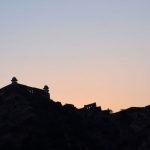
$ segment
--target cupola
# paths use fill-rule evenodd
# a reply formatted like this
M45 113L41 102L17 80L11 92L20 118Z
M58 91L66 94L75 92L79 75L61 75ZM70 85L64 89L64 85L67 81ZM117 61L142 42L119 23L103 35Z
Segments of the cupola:
M49 92L49 88L46 84L43 89L48 93Z
M13 77L11 81L12 81L12 84L17 84L17 80L18 81L16 77Z

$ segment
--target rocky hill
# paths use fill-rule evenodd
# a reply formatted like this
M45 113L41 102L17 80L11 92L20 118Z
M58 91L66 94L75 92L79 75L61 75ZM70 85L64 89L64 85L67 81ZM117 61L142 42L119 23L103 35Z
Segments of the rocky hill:
M150 150L150 106L142 108L131 108L112 114L110 110L103 110L94 103L90 105L86 105L83 109L78 109L71 104L67 104L63 106L60 102L55 102L50 99L50 95L48 92L48 88L47 86L42 90L34 88L19 84L14 78L11 84L1 89L0 90L0 149L3 150L71 150Z

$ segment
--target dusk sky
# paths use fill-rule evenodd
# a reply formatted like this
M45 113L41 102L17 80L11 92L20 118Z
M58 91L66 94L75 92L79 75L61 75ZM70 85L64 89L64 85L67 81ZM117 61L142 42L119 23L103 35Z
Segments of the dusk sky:
M95 102L104 109L110 108L115 111L132 106L145 106L150 104L150 0L23 0L0 0L0 88L10 83L11 77L16 76L20 83L35 87L43 88L46 83L50 88L51 97L56 101L61 101L62 104L71 103L77 107L81 107L85 104Z

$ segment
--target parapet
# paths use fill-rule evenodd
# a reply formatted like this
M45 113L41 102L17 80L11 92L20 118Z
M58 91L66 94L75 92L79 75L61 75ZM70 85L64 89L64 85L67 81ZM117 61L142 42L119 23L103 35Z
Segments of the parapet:
M84 105L84 109L92 109L97 107L96 104L97 103L90 103L92 104Z

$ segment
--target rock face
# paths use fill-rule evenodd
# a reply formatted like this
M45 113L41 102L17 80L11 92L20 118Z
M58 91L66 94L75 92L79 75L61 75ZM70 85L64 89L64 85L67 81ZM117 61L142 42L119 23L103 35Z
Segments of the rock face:
M110 113L111 111L107 110L103 111L94 103L90 105L85 105L84 109L78 109L72 105L68 104L62 106L60 102L55 102L49 98L49 94L42 90L30 87L16 83L17 84L11 84L1 89L0 90L0 149L3 150L49 150L150 150L150 106L142 108L130 108L126 110L123 110L117 113Z

